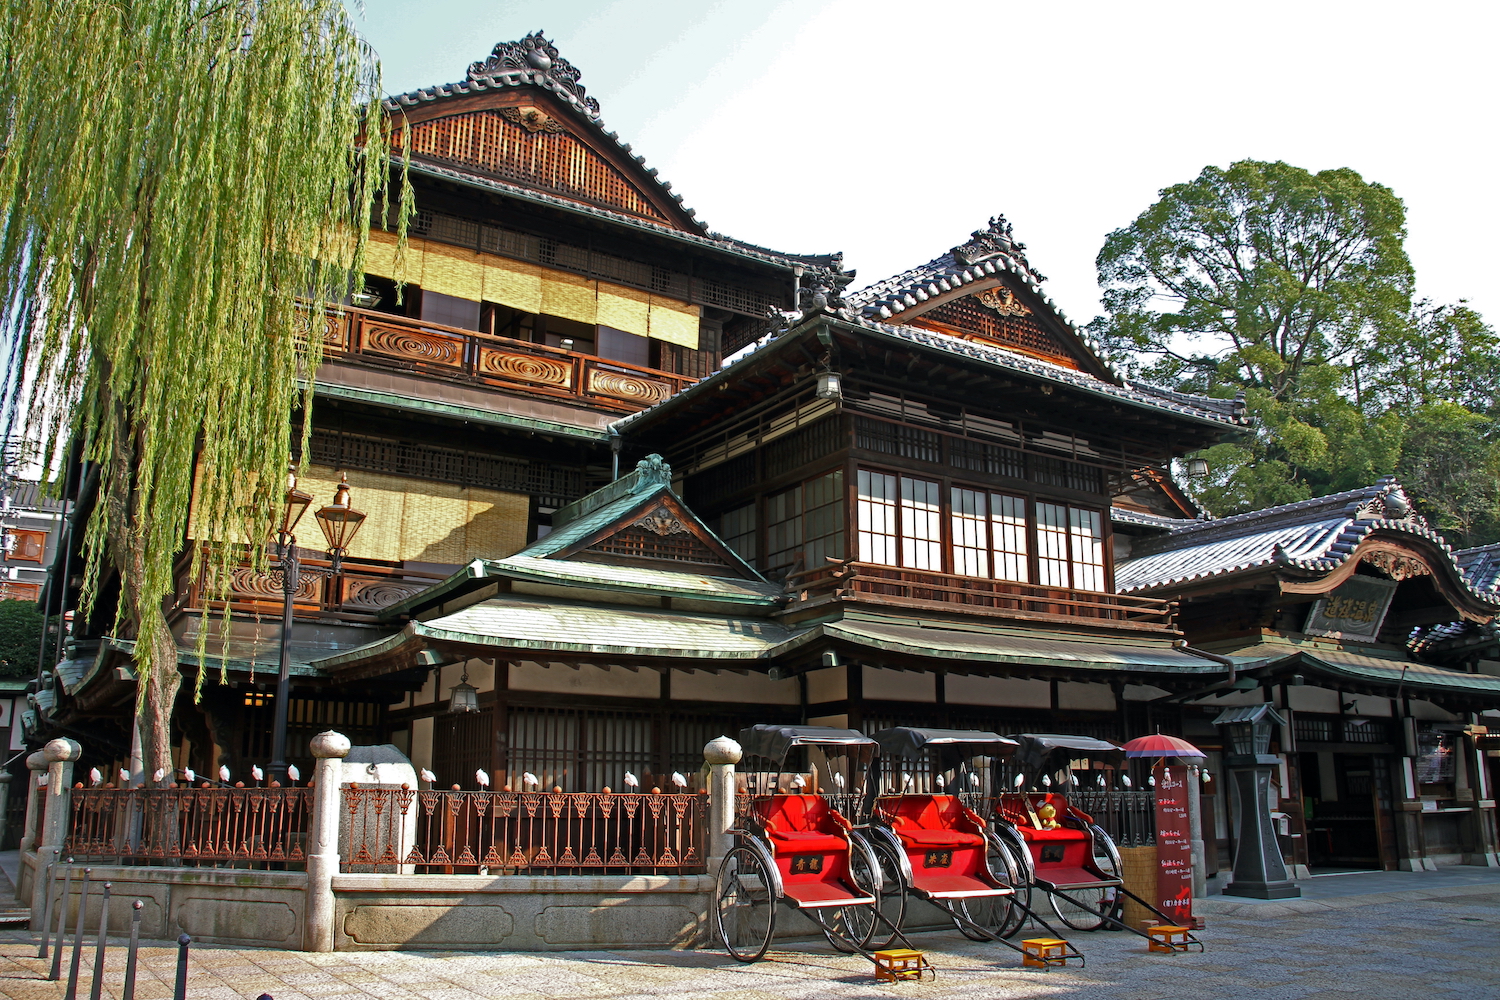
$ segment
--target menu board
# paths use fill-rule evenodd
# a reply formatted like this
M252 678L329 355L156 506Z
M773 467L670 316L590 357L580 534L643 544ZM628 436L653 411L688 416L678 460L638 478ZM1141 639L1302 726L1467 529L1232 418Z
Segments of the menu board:
M1157 907L1177 925L1193 927L1192 904L1192 865L1188 800L1188 769L1180 765L1158 765L1155 769L1156 786L1155 790L1156 838L1158 867L1157 880Z

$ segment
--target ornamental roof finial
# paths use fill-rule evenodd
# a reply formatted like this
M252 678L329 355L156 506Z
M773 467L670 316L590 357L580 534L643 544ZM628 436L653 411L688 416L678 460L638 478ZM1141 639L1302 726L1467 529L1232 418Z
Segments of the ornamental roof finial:
M560 55L555 45L544 37L543 32L539 30L518 41L497 43L488 58L471 64L467 75L470 80L486 78L508 71L521 70L528 71L547 81L576 99L589 118L598 120L600 108L597 100L587 96L585 88L578 82L581 76L580 71Z

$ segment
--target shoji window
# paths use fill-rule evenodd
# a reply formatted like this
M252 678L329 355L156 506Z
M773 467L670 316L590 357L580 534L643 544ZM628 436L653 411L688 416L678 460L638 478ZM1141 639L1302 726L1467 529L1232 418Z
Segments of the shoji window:
M792 571L802 547L803 539L803 487L799 485L766 498L766 534L767 572L785 574Z
M954 558L954 573L1021 582L1029 582L1026 499L1011 495L954 487L951 496L951 527Z
M940 483L902 476L901 481L901 566L937 572L943 571L942 544L942 519Z
M865 470L859 470L857 507L858 559L863 562L891 565L897 565L897 476Z
M1056 504L1039 502L1037 507L1037 534L1039 581L1042 585L1097 591L1104 589L1104 574L1101 515L1096 511Z
M717 533L729 548L749 562L753 564L756 558L756 506L752 503L727 512L721 516Z
M824 567L829 559L842 559L844 554L843 527L845 501L842 470L836 470L805 483L803 489L805 508L803 528L804 542L804 566L809 570Z

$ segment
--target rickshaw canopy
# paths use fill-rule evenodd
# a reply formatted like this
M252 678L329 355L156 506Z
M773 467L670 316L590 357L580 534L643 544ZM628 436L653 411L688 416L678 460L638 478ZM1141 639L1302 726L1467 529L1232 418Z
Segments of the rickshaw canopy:
M929 748L956 751L966 756L1008 757L1017 751L1017 741L992 732L904 727L895 727L875 733L873 738L879 745L882 756L917 757Z
M1066 761L1075 757L1120 756L1124 753L1121 747L1112 742L1088 737L1059 734L1045 734L1023 733L1010 736L1020 745L1015 757L1024 768L1034 771L1051 771L1062 767Z
M863 746L878 747L876 741L855 730L816 726L803 726L760 724L742 730L738 738L744 755L780 760L791 749L798 746L857 747Z

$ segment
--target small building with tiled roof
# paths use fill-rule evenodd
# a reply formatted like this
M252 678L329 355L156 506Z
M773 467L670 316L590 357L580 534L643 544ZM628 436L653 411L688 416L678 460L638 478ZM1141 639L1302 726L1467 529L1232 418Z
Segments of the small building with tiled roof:
M1500 654L1495 625L1500 599L1495 587L1496 546L1454 552L1425 520L1397 480L1388 477L1369 487L1213 520L1188 521L1135 539L1128 558L1117 565L1115 583L1121 592L1176 600L1179 624L1189 645L1224 659L1226 672L1216 683L1188 696L1163 697L1162 708L1182 711L1183 733L1190 738L1213 732L1207 718L1228 703L1273 703L1290 721L1274 745L1287 766L1278 787L1288 861L1307 866L1423 867L1435 863L1495 863L1494 773L1485 754L1489 726L1500 725Z

